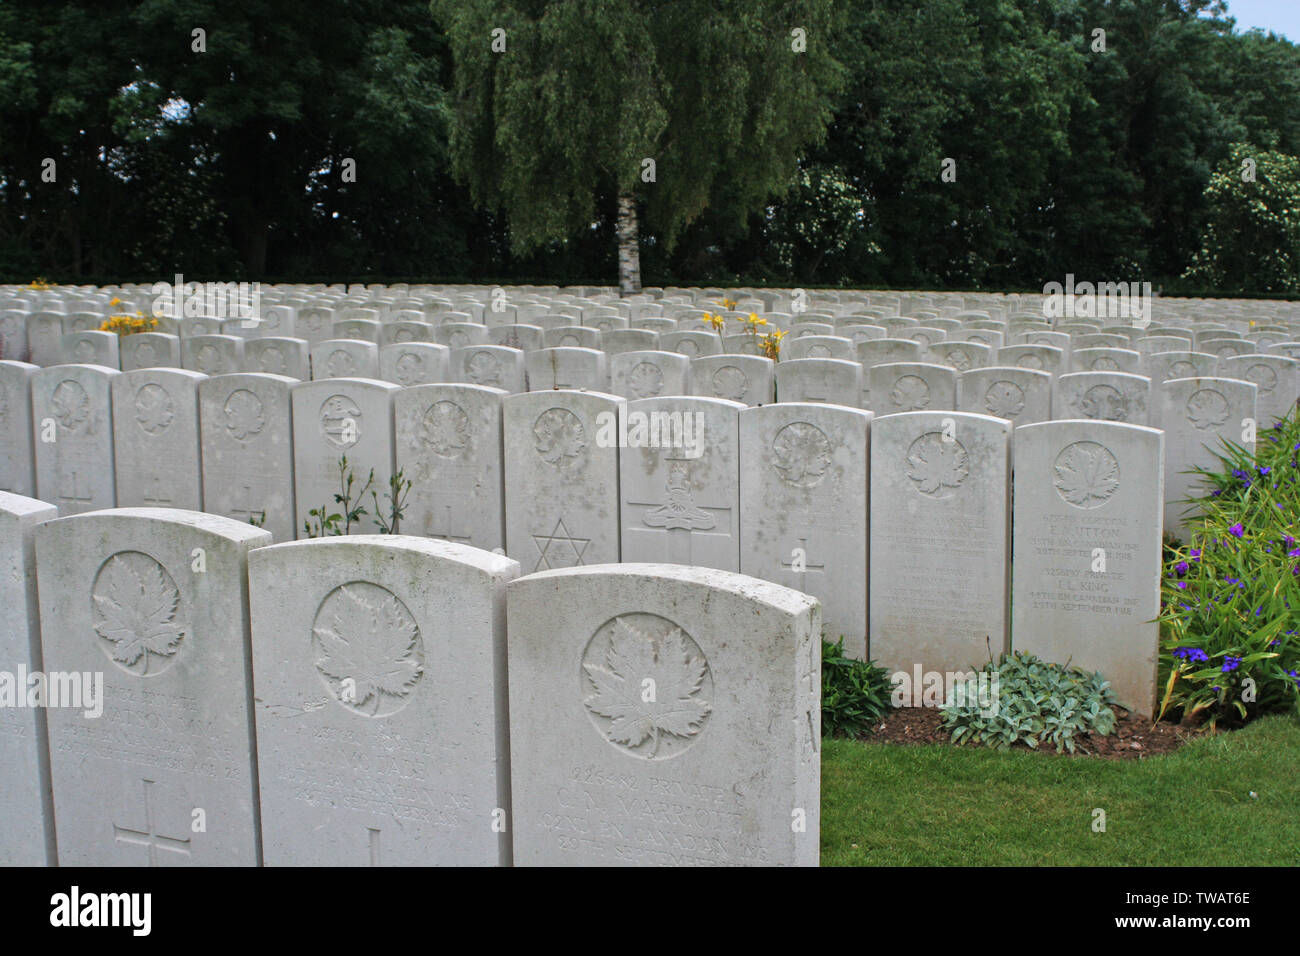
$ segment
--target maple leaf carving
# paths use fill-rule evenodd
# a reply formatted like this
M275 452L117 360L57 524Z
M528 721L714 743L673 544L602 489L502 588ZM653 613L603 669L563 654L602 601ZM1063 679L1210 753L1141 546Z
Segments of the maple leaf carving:
M742 402L749 387L749 382L742 370L734 366L723 366L715 371L712 381L715 396Z
M142 554L134 569L123 554L112 556L98 577L91 597L98 613L94 628L101 637L114 645L110 658L129 669L144 657L143 674L148 672L148 653L167 658L175 654L188 628L187 624L175 619L179 601L179 592L158 563Z
M906 375L898 379L890 393L890 402L901 411L909 411L918 410L928 407L930 403L930 391L926 382L918 376Z
M1025 401L1023 390L1013 382L1005 381L999 381L992 384L986 392L986 408L990 414L1002 418L1011 419L1023 412Z
M908 476L922 493L935 497L943 497L943 488L958 488L969 476L969 456L964 447L955 440L945 441L940 433L932 432L921 436L909 448L907 458Z
M1119 472L1118 463L1113 454L1103 446L1094 442L1077 442L1066 448L1058 457L1055 467L1057 477L1055 484L1059 494L1069 503L1086 508L1096 507L1108 500L1119 486Z
M141 428L147 433L153 435L165 430L174 419L174 405L166 390L155 384L151 383L142 387L137 393L135 401L136 419Z
M469 423L467 414L453 402L441 401L430 407L421 421L420 440L441 457L451 458L459 456L464 450L469 440Z
M89 416L89 403L87 394L80 384L72 380L66 380L56 387L51 398L54 414L59 424L66 428L74 428Z
M501 387L501 364L496 357L486 352L477 352L471 356L467 364L467 375L473 383L486 386Z
M544 461L556 467L572 466L584 459L586 446L585 430L580 419L566 409L552 408L542 413L536 421L533 429L537 451Z
M592 712L611 720L605 731L611 741L629 748L639 747L649 738L652 742L648 756L653 757L658 750L661 733L685 739L696 735L713 706L699 696L707 670L705 659L690 653L680 628L674 627L658 639L617 617L603 667L592 664L583 665L595 692L584 701ZM652 699L646 700L647 677L654 682Z
M630 371L628 379L628 387L638 399L660 395L663 387L663 377L662 372L655 364L648 362L641 362Z
M246 389L238 389L230 394L223 408L226 418L226 428L238 440L242 441L261 432L265 424L264 405L257 395Z
M322 674L337 681L352 680L354 696L345 698L341 689L332 687L342 703L375 715L393 710L394 698L405 700L424 671L418 628L408 609L390 592L378 586L360 582L341 586L323 603L312 631L322 654L315 663Z
M783 427L774 438L772 447L773 465L783 480L792 485L803 487L813 487L821 482L832 460L829 441L824 433L811 423L795 422Z
M1189 422L1199 430L1208 430L1224 424L1228 417L1228 403L1222 394L1211 389L1202 389L1191 395L1187 403L1187 413Z

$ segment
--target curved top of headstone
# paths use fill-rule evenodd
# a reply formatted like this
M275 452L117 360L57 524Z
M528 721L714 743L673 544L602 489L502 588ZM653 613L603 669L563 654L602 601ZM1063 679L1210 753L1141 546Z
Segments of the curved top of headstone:
M579 566L535 572L517 579L508 586L513 587L521 583L557 578L596 577L629 577L705 586L764 604L784 613L797 614L821 604L817 598L783 586L738 573L709 568L670 564L634 563L620 563Z
M488 575L499 576L519 567L518 562L501 554L459 543L440 539L400 535L366 534L307 539L276 544L252 552L249 559L255 563L306 549L317 551L329 548L352 549L363 547L379 552L412 553L454 561L474 568Z
M57 512L56 506L41 500L7 492L0 490L0 512L18 516L36 515L47 512Z
M146 519L166 524L210 533L229 540L256 544L262 541L270 543L271 533L247 523L223 516L179 509L133 507L95 510L52 520L49 527L61 527L70 522L76 522L79 526L88 524L92 521L125 521L133 519Z

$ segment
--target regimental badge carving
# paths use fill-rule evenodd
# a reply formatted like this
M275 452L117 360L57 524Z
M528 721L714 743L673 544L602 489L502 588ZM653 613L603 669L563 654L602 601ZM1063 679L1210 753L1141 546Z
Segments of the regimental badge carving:
M171 576L159 562L143 552L123 551L113 555L100 567L93 584L91 594L93 627L108 658L124 670L137 676L155 676L171 666L189 630L189 623L180 606L180 592Z
M628 388L638 398L644 398L658 396L663 390L663 374L661 369L656 365L650 362L640 362L630 370L628 377Z
M1054 485L1061 498L1071 505L1085 509L1099 508L1112 497L1120 483L1119 461L1104 445L1089 441L1074 442L1062 450L1054 463L1055 478Z
M407 386L419 383L423 377L423 362L419 354L412 352L403 352L398 358L395 364L395 375L400 385Z
M327 360L326 364L330 377L353 377L356 371L356 362L352 355L343 349L333 351Z
M499 359L490 352L478 351L469 356L465 366L467 376L472 383L482 386L502 388L502 365Z
M901 412L919 410L929 407L931 399L929 386L922 377L911 375L904 375L895 381L890 393L890 400L892 405Z
M287 367L283 354L277 346L269 346L262 349L258 355L258 367L262 372L271 373L283 373Z
M991 415L1006 419L1013 419L1024 410L1025 402L1025 396L1022 388L1013 382L1002 380L991 384L986 392L985 401L986 408Z
M452 349L467 347L470 344L468 334L461 330L453 330L449 337L449 344Z
M1109 356L1099 356L1091 362L1090 369L1096 371L1118 371L1119 365L1114 359Z
M356 445L361 433L361 412L358 406L347 396L336 394L326 399L321 408L320 416L321 435L329 442L337 447L346 448Z
M663 505L647 511L643 519L645 526L665 529L708 530L716 526L716 518L696 506L691 485L689 463L682 460L674 460L670 468L666 486L667 502Z
M728 365L717 368L712 377L713 396L742 402L749 389L749 382L744 372L736 366Z
M1192 363L1184 361L1179 361L1172 364L1169 369L1169 378L1178 378L1195 377L1197 373L1196 367Z
M333 589L318 608L312 626L312 646L319 675L337 702L358 715L381 718L401 710L409 701L424 672L425 661L422 637L413 616L404 603L388 589L372 583L355 581Z
M710 666L701 648L688 633L668 619L649 613L628 613L613 618L596 631L585 648L580 669L580 689L590 720L601 736L626 754L648 760L666 760L688 749L703 733L713 709L714 689Z
M1274 369L1264 364L1257 364L1250 367L1245 374L1246 379L1256 384L1260 394L1266 394L1272 392L1277 384L1277 375Z
M951 497L969 476L969 455L963 445L954 439L946 439L942 432L930 432L920 436L909 446L906 459L907 475L919 492L933 498L941 499Z
M252 391L245 389L235 389L228 397L223 407L226 431L240 443L246 443L261 432L265 424L264 406L262 400Z
M324 317L322 313L314 311L308 311L300 314L300 319L309 331L316 332L320 331L323 327L324 321Z
M175 416L174 404L170 395L161 385L150 383L141 387L137 392L134 400L135 418L140 428L149 435L158 435L169 427Z
M52 411L59 426L70 431L75 431L89 417L90 409L88 396L83 386L74 380L69 379L62 382L54 389L51 399Z
M456 403L449 401L439 401L427 409L422 419L419 436L421 442L435 454L442 458L453 459L463 457L470 440L469 418L466 412Z
M1077 396L1072 404L1082 417L1099 420L1125 422L1129 417L1129 404L1125 396L1116 388L1110 385L1101 384L1093 386L1081 395Z
M830 441L823 431L811 423L803 422L793 422L780 429L774 437L771 450L773 467L784 482L795 487L806 488L814 487L823 481L832 460Z
M697 356L699 351L699 346L694 340L684 338L678 342L676 349L677 353L693 357Z
M77 363L92 363L96 357L96 350L94 344L88 340L82 339L75 344L74 351L74 357Z
M135 361L138 367L143 368L155 367L157 356L157 350L152 343L146 341L138 344L134 351L134 355Z
M214 345L205 344L198 350L195 361L198 370L209 375L218 374L224 370L221 353Z
M533 430L535 441L535 449L543 461L563 472L572 472L581 468L587 460L587 444L584 425L578 417L566 409L556 407L544 411L534 423Z
M1016 363L1018 367L1035 370L1043 370L1044 366L1044 362L1039 355L1031 353L1027 353L1020 356Z
M946 354L947 364L959 371L968 371L972 366L972 360L967 350L960 348L953 348L948 350Z

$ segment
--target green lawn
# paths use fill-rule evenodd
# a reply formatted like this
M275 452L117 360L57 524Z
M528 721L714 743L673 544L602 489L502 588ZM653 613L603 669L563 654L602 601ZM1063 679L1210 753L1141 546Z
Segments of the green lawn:
M1258 720L1245 729L1195 741L1170 754L1132 762L929 745L907 746L839 739L822 742L821 864L828 866L1015 865L1300 865L1300 721L1286 715ZM1106 811L1106 832L1092 832L1094 807Z

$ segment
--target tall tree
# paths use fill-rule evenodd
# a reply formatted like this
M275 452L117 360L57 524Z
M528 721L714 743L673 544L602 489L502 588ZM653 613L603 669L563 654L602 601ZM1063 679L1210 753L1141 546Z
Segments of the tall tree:
M625 294L640 289L639 239L643 221L656 240L671 248L684 228L709 207L743 232L747 214L789 184L800 151L823 135L841 69L829 49L836 18L834 0L745 0L657 2L638 0L432 0L431 11L445 25L455 62L452 156L456 173L467 182L475 201L506 213L512 246L519 254L547 243L563 242L593 226L603 196L614 200L620 287Z

